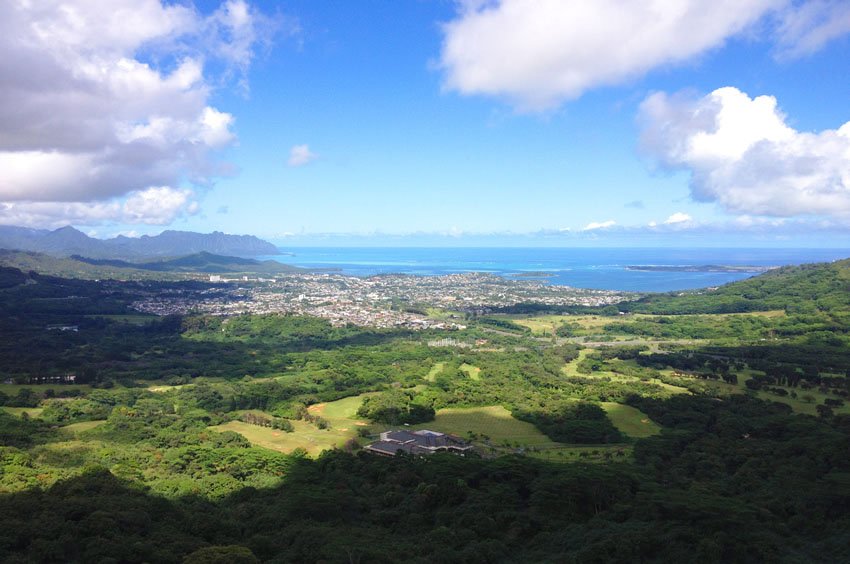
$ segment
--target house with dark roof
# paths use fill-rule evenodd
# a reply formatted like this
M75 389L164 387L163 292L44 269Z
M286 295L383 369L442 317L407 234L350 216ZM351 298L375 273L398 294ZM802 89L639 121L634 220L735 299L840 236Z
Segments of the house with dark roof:
M475 447L456 436L428 430L409 431L405 430L392 430L381 433L379 440L368 445L363 449L372 453L385 456L395 456L399 451L414 455L429 455L438 452L448 452L463 455L473 451Z

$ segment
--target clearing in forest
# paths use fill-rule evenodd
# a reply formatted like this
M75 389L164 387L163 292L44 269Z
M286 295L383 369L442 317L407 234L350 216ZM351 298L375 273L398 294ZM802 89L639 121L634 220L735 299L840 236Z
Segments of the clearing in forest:
M310 456L316 456L325 450L341 446L356 434L354 429L345 430L332 428L325 430L320 430L314 425L302 421L292 420L294 431L289 433L282 430L258 426L238 421L233 421L210 428L219 431L233 431L239 433L254 445L285 453L289 453L298 448L303 448Z
M424 378L426 380L431 382L435 381L437 376L443 371L446 362L436 362L433 366L428 373Z
M609 418L617 429L629 436L635 438L643 438L658 434L662 428L645 414L636 408L627 405L611 402L602 402L601 405L605 410Z
M419 429L428 429L456 435L462 438L469 438L469 433L479 436L487 436L492 444L500 444L504 442L517 443L527 446L553 446L560 445L547 437L532 424L514 418L508 410L501 406L489 406L487 407L461 408L447 408L437 411L435 421L419 424L412 427Z
M6 412L14 416L21 417L25 412L29 418L36 418L40 416L43 411L43 408L15 407L2 407L1 409Z
M60 428L61 432L70 434L75 436L79 433L95 428L107 422L104 420L95 420L93 421L87 421L69 424Z
M480 377L481 368L465 363L464 363L458 368L467 374L472 380L479 381Z

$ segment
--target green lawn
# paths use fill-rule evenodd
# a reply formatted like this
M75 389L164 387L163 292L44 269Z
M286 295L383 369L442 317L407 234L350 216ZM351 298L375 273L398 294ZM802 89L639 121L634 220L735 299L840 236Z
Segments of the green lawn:
M458 368L467 374L471 379L476 381L480 380L480 375L481 369L478 367L465 363Z
M96 420L92 421L88 421L70 424L63 426L60 430L64 433L68 433L75 436L80 433L97 427L105 423L105 420Z
M559 444L552 441L530 423L515 419L508 410L500 406L470 408L448 408L439 410L434 421L412 426L416 429L428 429L457 435L463 438L468 438L468 433L488 436L492 444L499 444L505 441L522 444L528 446L553 446Z
M552 441L531 424L514 418L508 410L500 406L469 408L449 408L438 410L434 421L411 426L410 430L427 429L456 435L473 442L485 453L494 454L524 453L530 456L556 461L599 461L612 456L628 456L629 448L624 445L569 445ZM313 457L325 450L343 446L349 439L358 438L357 428L368 426L373 433L389 430L388 426L372 424L356 417L356 412L366 394L310 406L309 411L328 420L332 428L320 431L314 425L301 421L292 421L295 430L291 433L235 421L210 428L219 431L231 430L241 434L254 445L288 453L297 448L303 448ZM636 417L632 412L621 416L626 420ZM645 433L644 425L638 419L639 430Z
M314 404L308 408L310 413L326 419L330 424L330 429L320 430L314 425L303 421L292 420L294 431L290 433L275 429L267 428L236 421L210 428L220 431L231 430L241 434L254 445L288 453L297 448L303 448L312 456L316 456L323 451L344 445L349 439L358 438L358 428L368 426L368 421L358 418L356 412L364 398L373 393L368 393L349 397L332 402ZM375 429L374 425L369 428Z
M768 391L761 390L754 392L755 396L762 400L783 403L790 406L795 413L817 416L817 406L823 404L824 400L828 398L836 399L835 395L822 393L816 389L806 390L777 385L769 387L786 389L790 396L779 396ZM762 373L749 369L737 371L738 379L737 384L730 384L720 381L712 381L712 385L729 393L753 393L747 388L745 383L753 376ZM835 414L850 414L850 402L845 401L845 406L833 408ZM790 397L791 392L798 394L796 398ZM810 397L810 401L803 400L806 396ZM767 314L773 314L776 312L763 312Z
M43 408L12 407L2 407L3 410L10 414L15 415L19 417L25 412L30 418L36 418L40 416L43 411Z
M434 382L439 374L443 371L446 362L436 362L425 377L425 380L432 382Z
M602 402L601 404L613 424L623 433L634 438L643 438L657 434L661 431L661 427L650 419L647 415L635 408L627 405L611 402Z
M312 424L297 420L292 422L295 430L290 433L279 430L253 425L238 421L233 421L210 428L219 431L234 431L242 435L254 445L282 452L289 453L298 448L304 448L310 456L316 456L325 450L340 447L349 439L356 435L356 431L352 428L331 428L327 430L320 430Z
M310 413L321 416L329 421L333 425L351 426L360 423L366 423L366 421L357 417L356 413L362 404L364 398L375 394L372 392L345 398L331 402L316 404L309 407Z
M148 391L156 393L161 393L182 388L189 384L183 384L179 385L149 385L147 388Z
M412 429L427 429L456 435L473 442L485 454L493 455L519 453L555 462L573 462L577 461L598 462L609 459L624 459L630 456L631 450L629 446L620 444L606 445L570 445L553 441L546 436L530 423L515 419L508 410L500 406L469 408L450 408L438 410L434 421L413 426Z

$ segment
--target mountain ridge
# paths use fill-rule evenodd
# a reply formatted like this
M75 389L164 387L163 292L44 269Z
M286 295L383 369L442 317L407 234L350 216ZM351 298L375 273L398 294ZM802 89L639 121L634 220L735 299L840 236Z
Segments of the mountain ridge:
M43 253L58 257L77 255L99 259L134 259L183 256L203 252L226 256L253 256L278 254L278 249L272 244L252 235L232 235L217 231L207 234L188 231L167 230L155 236L146 235L136 238L121 235L110 239L95 239L71 226L66 226L52 231L13 226L0 226L0 248Z

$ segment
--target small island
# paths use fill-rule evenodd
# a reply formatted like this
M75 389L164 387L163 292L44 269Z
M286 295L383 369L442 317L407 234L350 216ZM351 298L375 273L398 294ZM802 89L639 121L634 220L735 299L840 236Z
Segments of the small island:
M754 273L759 273L768 271L777 268L776 266L729 265L630 265L625 267L626 270L655 272L718 272L733 273L737 272Z
M513 273L509 275L512 277L521 278L533 278L548 277L552 277L556 276L556 273L544 271L530 271L526 272Z

